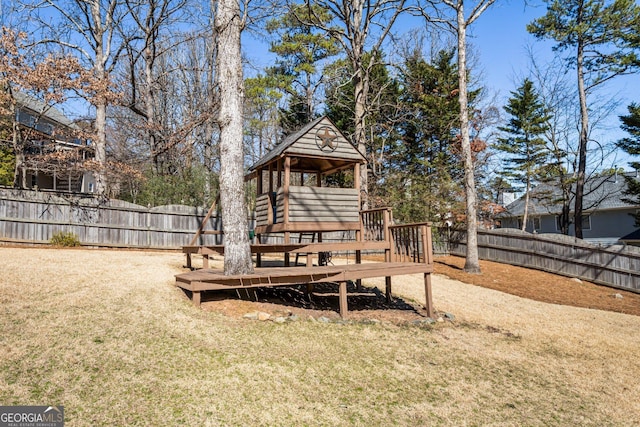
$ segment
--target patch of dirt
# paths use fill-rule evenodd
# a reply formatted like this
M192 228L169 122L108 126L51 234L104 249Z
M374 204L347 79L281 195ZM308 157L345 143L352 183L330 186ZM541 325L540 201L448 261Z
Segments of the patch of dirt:
M206 310L218 312L230 317L242 318L245 314L258 311L267 313L274 317L286 317L295 315L301 320L306 320L312 317L316 319L323 317L333 320L339 320L338 283L322 283L314 285L312 291L308 293L307 286L299 286L255 289L247 291L241 290L237 292L233 291L205 293L202 302L202 307ZM394 297L388 302L384 293L376 288L363 287L358 290L355 283L349 282L348 289L349 320L356 321L365 321L376 320L399 324L425 319L427 314L422 307L411 305L401 298Z
M541 271L488 261L480 261L481 274L471 274L463 271L465 259L460 257L452 256L435 258L435 272L462 282L496 290L525 298L548 303L618 312L640 316L640 294L599 285Z

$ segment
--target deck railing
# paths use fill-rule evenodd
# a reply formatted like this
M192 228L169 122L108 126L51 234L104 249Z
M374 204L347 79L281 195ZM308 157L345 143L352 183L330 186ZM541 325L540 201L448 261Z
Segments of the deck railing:
M432 246L431 223L414 223L416 224L394 225L388 227L391 237L391 261L402 262L424 263L431 264L433 261Z
M392 222L392 210L388 207L382 207L384 208L379 208L360 211L361 223L361 228L360 233L362 241L384 241L388 240L389 234L389 227Z

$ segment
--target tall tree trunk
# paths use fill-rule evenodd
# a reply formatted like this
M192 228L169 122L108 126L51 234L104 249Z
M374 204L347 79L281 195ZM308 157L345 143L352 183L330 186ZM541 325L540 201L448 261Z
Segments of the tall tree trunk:
M355 131L354 140L359 151L364 155L367 162L360 167L360 187L361 209L368 209L368 160L366 146L366 124L365 120L367 96L368 89L367 84L368 77L365 73L365 64L362 63L364 52L364 42L363 35L358 33L353 35L351 60L354 73L353 81L354 91L354 125ZM364 8L362 0L352 1L353 15L353 28L361 28Z
M464 167L464 183L466 198L467 244L466 247L466 258L464 270L471 273L480 273L480 269L477 242L477 229L476 196L474 170L473 160L471 150L469 127L467 81L466 52L466 25L463 6L461 1L457 8L458 61L459 91L461 138L462 151Z
M527 177L524 205L523 221L521 229L522 231L526 231L526 226L528 218L528 214L530 195L531 186L529 177L528 179Z
M366 146L365 106L365 87L362 75L362 71L356 71L354 78L354 85L355 105L354 109L355 127L355 133L354 137L358 150L364 155L367 162L360 167L360 187L361 209L365 210L369 207L368 202L368 160Z
M242 117L244 89L241 56L241 34L242 24L238 0L218 0L215 18L215 27L217 34L216 74L220 97L220 107L218 119L220 130L220 159L221 163L220 180L221 211L224 230L224 271L226 275L243 274L252 272L253 268L248 234L249 230L245 206Z
M13 142L13 148L15 156L14 181L14 188L22 189L26 188L25 153L24 141L21 134L17 120L14 117L13 124L13 136L12 134ZM12 107L12 111L16 111L15 102Z
M577 51L577 70L581 125L579 141L578 170L577 174L574 213L574 217L575 237L582 239L583 237L582 223L584 190L586 171L586 162L588 138L589 117L588 114L584 76L583 62L584 58L584 47L582 41L579 39Z
M155 96L153 74L153 58L151 46L146 46L144 50L145 72L145 90L144 94L145 102L145 112L147 121L146 126L147 135L152 154L153 167L156 173L160 175L163 171L160 163L160 147L157 146L155 115Z
M95 129L95 159L98 164L98 169L95 173L96 185L96 194L105 196L107 187L105 172L106 162L106 119L107 101L104 93L98 93L95 105L96 110ZM96 55L94 68L95 76L101 83L107 81L107 75L105 67L108 57L104 50L105 46L103 40L105 30L102 26L102 19L100 6L100 2L94 1L91 5L91 11L95 27L94 31L95 47L95 51Z

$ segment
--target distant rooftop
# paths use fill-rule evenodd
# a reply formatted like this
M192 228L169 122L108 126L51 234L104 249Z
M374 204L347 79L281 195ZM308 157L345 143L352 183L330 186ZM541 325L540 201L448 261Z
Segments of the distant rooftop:
M18 92L13 94L15 100L18 106L26 108L35 112L51 120L70 128L78 129L77 125L67 117L57 108L49 105L44 102L22 92Z
M621 200L625 197L623 193L627 187L624 175L637 178L637 172L629 172L622 174L616 174L594 177L586 181L583 202L583 207L585 211L605 210L629 208L635 206ZM560 186L549 183L537 185L530 193L529 215L552 214L560 214L562 207L562 196ZM503 216L520 216L524 214L524 195L512 203L506 206L506 212ZM573 210L575 195L575 183L572 187L570 205Z

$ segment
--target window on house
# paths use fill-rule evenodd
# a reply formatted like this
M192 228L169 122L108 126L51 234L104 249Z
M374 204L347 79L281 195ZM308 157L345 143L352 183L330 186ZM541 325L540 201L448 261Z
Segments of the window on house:
M585 230L591 230L591 224L590 215L583 215L581 219L582 229Z
M536 231L541 229L541 221L540 217L534 217L533 220L533 229L536 230Z
M34 188L38 186L38 179L37 175L33 174L31 176L31 188Z
M44 133L49 134L49 135L53 133L53 125L49 123L44 122L40 122L36 124L36 129Z
M94 186L92 182L91 181L88 185L88 191L91 193L95 192L94 191Z
M584 215L583 214L581 222L583 231L584 230L591 230L591 222L590 215ZM556 231L560 231L562 230L560 222L561 217L560 216L556 216Z

